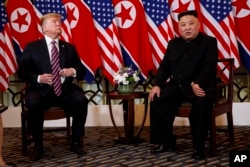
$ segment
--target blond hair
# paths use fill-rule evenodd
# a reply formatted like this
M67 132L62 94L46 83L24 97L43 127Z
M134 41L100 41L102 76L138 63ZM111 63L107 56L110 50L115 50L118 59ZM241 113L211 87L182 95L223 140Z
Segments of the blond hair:
M61 21L61 17L63 17L59 14L55 13L48 13L44 15L43 15L40 20L40 24L42 27L44 23L47 19L52 18L59 18Z

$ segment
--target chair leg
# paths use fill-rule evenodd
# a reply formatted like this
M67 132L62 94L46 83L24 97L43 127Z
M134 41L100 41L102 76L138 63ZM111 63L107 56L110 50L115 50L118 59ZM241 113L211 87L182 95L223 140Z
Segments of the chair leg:
M210 153L212 157L216 156L216 127L215 118L213 115L211 120L210 135Z
M67 134L67 142L70 143L71 137L71 127L70 118L68 115L66 118Z
M234 137L234 132L233 119L232 112L228 112L227 115L228 129L228 130L230 141L230 142L233 146L235 142Z
M22 113L21 114L21 119L22 133L22 149L23 155L26 155L27 153L27 126L26 122L27 124L26 118L26 114Z

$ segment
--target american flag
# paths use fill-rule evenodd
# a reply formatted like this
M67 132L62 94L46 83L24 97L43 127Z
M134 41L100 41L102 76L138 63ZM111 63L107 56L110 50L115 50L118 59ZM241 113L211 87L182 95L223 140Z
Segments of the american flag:
M238 68L240 64L236 35L235 24L233 16L233 12L231 2L231 0L218 1L210 0L200 0L200 8L203 15L202 21L204 30L204 32L208 34L217 38L218 44L219 54L219 58L234 58L235 60L235 68ZM217 68L224 68L223 64L219 64L221 65ZM228 74L227 72L223 73L227 76Z
M152 58L156 69L158 69L160 63L166 51L167 46L170 39L174 38L174 32L172 20L170 14L170 9L168 4L166 0L153 0L155 1L149 0L142 0L147 19L147 21L149 28L149 36L150 42L152 46L152 50L153 54Z
M114 23L114 10L112 4L112 0L94 0L96 1L89 0L84 1L87 3L91 10L94 18L95 27L97 31L98 42L101 49L102 62L103 66L103 73L109 80L109 81L113 83L113 76L116 71L121 67L123 66L123 62L121 52L120 45L118 39L118 33L116 25Z
M37 12L37 19L40 20L41 16L48 13L57 13L62 15L62 30L61 39L66 41L72 43L72 38L69 24L67 18L67 14L64 6L61 0L35 0L33 1L35 8L36 6Z
M10 31L9 24L7 18L6 10L4 5L1 1L0 6L0 50L0 89L1 91L5 91L8 87L9 81L8 82L8 77L14 73L17 69L17 64L13 47Z

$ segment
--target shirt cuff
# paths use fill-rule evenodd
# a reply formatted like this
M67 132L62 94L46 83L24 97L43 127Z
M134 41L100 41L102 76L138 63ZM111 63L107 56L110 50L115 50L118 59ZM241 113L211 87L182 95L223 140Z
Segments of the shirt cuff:
M76 70L73 68L74 73L73 76L74 77L76 77Z
M38 83L42 83L40 81L40 75L38 75L37 80Z

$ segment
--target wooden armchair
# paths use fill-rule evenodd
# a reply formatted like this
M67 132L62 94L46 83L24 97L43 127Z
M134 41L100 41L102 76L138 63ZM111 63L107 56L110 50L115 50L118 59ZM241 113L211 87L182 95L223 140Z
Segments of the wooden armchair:
M234 144L234 134L233 119L232 112L233 92L233 88L234 66L234 60L233 58L230 58L226 59L222 59L218 60L218 65L221 65L225 67L220 70L217 70L217 75L220 79L223 74L226 71L228 75L228 80L224 81L220 80L222 81L217 84L217 94L212 112L212 117L209 132L210 152L211 156L215 156L216 154L216 149L218 145L225 141L225 140L220 140L220 142L217 142L217 132L226 132L230 135L229 136L227 140L229 140L231 144ZM177 117L189 117L189 115L191 108L191 104L185 103L183 103L177 115ZM216 126L216 117L221 116L219 115L226 114L227 122L227 127L223 129Z
M71 125L70 116L67 116L64 111L64 110L56 106L54 106L45 111L44 114L44 121L52 120L56 120L65 118L66 120L66 125L65 127L45 128L44 127L44 132L51 132L66 131L66 135L64 136L60 135L51 137L48 135L43 138L44 141L49 140L59 140L66 139L66 140L69 144L71 137ZM22 140L22 151L25 156L27 153L27 148L33 141L33 139L31 133L31 129L29 125L28 118L28 110L25 105L24 96L26 88L27 90L28 85L26 84L24 88L20 91L21 103L21 120Z

